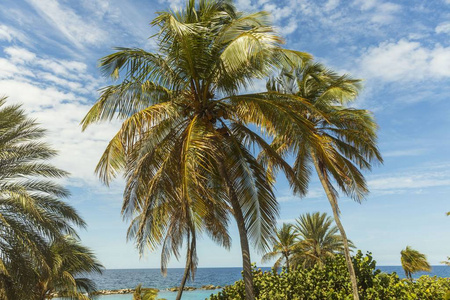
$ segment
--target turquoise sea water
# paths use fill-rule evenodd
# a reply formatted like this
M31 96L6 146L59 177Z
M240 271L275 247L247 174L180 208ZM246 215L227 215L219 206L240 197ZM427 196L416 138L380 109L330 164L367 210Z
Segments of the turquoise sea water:
M111 269L105 270L102 275L93 276L92 278L97 284L99 290L107 290L133 288L140 284L146 287L156 288L162 291L158 295L159 298L165 298L168 300L174 300L176 296L176 292L168 292L167 289L178 285L183 274L183 269L169 269L166 277L162 276L159 269L122 269L116 270ZM222 286L231 284L240 279L241 279L241 268L198 268L194 282L187 282L186 286L199 287L206 285ZM182 299L187 300L193 300L204 299L213 293L217 293L220 290L198 290L194 291L187 291L183 293ZM415 278L425 275L444 277L450 277L450 267L444 266L433 266L432 272L421 272L414 274ZM377 266L383 272L390 273L395 272L402 278L404 278L404 273L401 266ZM99 296L97 300L131 300L133 295L109 295L107 296ZM262 270L270 270L270 268L262 268Z
M182 299L185 300L193 300L206 299L212 294L219 292L219 290L213 290L207 291L203 290L200 290L196 291L187 291L183 292ZM99 300L132 300L132 295L130 294L126 294L122 295L116 295L98 296L94 299ZM176 299L176 293L174 292L162 291L158 293L158 298L163 298L168 300L172 300Z

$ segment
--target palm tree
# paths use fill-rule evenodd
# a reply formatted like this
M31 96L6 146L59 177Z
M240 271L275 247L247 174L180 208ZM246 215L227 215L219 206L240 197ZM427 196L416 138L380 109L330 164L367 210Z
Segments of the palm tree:
M153 289L148 289L142 288L142 286L140 283L135 289L134 293L133 294L133 300L154 300L156 297L158 293L157 290Z
M345 256L352 284L353 296L355 300L359 298L356 277L351 259L348 240L339 216L340 212L338 204L338 192L333 185L333 181L342 192L358 202L362 201L368 192L365 179L360 170L371 169L372 162L382 162L382 158L376 146L376 132L377 126L371 113L366 110L347 108L345 105L357 97L360 82L345 75L340 76L318 64L308 63L291 72L284 72L278 78L270 79L267 85L269 90L300 97L314 107L315 111L311 111L310 107L297 112L306 117L313 125L312 134L298 129L294 117L291 122L292 126L285 127L286 134L281 134L273 141L272 146L277 149L278 154L286 156L291 153L296 157L294 168L300 182L307 182L311 174L311 165L314 167L332 208L334 219L343 239ZM262 155L264 162L270 166L272 162Z
M297 97L288 97L274 93L238 94L257 78L262 78L270 74L274 69L299 64L310 56L304 53L282 49L282 39L273 31L268 13L262 12L246 14L237 11L230 1L189 0L183 11L159 13L152 23L160 29L157 35L158 53L151 53L141 49L119 48L117 52L101 59L100 65L104 74L121 81L103 89L100 97L82 121L83 129L95 122L117 118L124 119L121 129L109 143L96 169L101 179L107 183L121 171L125 173L126 187L122 213L126 217L132 219L128 238L135 239L140 251L148 244L151 250L164 243L175 214L183 214L183 230L169 239L172 244L170 252L177 255L182 239L186 238L189 244L195 244L197 233L205 232L222 245L229 245L227 230L229 213L235 218L239 229L246 291L246 299L254 299L249 246L249 239L261 250L268 249L278 210L276 200L272 190L273 182L251 151L253 145L270 154L275 167L284 171L297 192L305 192L306 185L298 181L292 169L267 143L261 134L252 130L251 124L273 136L286 125L285 117L295 108L303 108L306 103ZM196 265L194 247L189 248L186 266L192 275ZM297 116L297 125L308 131L311 124L302 116Z
M401 252L401 260L402 266L405 272L406 277L412 281L412 274L421 271L431 271L431 267L426 259L425 255L414 249L408 246L403 250Z
M33 291L35 296L34 300L41 300L50 299L56 294L60 297L67 297L73 299L87 300L91 299L84 294L86 293L90 294L96 290L96 285L90 278L78 277L93 273L100 273L103 267L92 252L86 247L80 244L78 240L70 236L67 236L62 240L55 241L50 244L50 249L52 260L51 268L41 268L37 273L35 287Z
M294 229L297 235L298 239L296 250L293 255L293 259L296 263L296 265L302 264L303 267L311 267L317 264L322 266L327 258L334 257L336 253L342 254L344 251L344 245L342 236L340 235L337 227L333 225L333 219L325 213L317 212L313 214L307 213L300 216L296 221ZM350 247L354 247L353 246L350 240L349 243Z
M34 120L29 119L19 105L5 106L6 97L2 97L0 101L0 247L0 293L7 299L27 299L28 293L33 287L30 279L35 277L34 265L49 268L52 262L48 241L58 241L66 234L77 235L72 225L85 226L84 222L73 208L60 199L68 196L68 191L51 180L63 177L68 174L46 162L57 154L46 144L38 140L44 136L45 131L37 126Z
M292 224L283 223L282 227L276 231L274 236L272 238L272 243L273 247L271 251L265 254L262 258L263 262L270 260L280 255L281 255L276 261L274 265L275 270L276 268L277 270L284 260L286 266L286 270L289 271L290 267L290 257L294 250L296 246L296 242L297 234L294 232Z

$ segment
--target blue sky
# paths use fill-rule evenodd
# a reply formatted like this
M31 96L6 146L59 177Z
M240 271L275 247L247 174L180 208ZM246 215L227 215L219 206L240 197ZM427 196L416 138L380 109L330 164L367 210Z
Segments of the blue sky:
M418 1L353 0L311 0L259 1L240 0L235 2L238 8L248 12L266 10L272 13L274 23L286 40L286 47L311 53L319 61L336 70L364 79L365 88L355 105L372 110L379 124L379 145L386 162L366 175L371 193L361 205L344 197L340 199L343 223L349 237L360 250L371 251L380 265L400 265L400 251L408 245L426 254L431 264L438 264L450 254L450 217L444 216L450 205L450 0ZM184 2L180 0L158 1L128 0L2 0L0 4L0 95L9 96L9 103L22 103L27 112L50 131L47 139L60 153L53 163L73 174L62 182L73 192L69 201L88 222L88 229L80 233L84 243L93 249L107 268L146 268L159 267L159 253L148 253L141 260L131 241L126 243L126 224L120 217L122 181L117 179L108 189L99 182L93 171L103 149L118 128L119 122L92 126L83 134L78 124L98 96L98 89L107 84L96 68L98 59L112 52L115 46L140 47L150 51L156 48L154 42L147 38L156 32L148 25L158 11L171 7L175 8ZM292 196L284 179L278 182L276 194L280 203L280 222L292 221L302 213L320 211L331 213L328 202L316 179L313 179L307 198L299 199ZM229 252L215 245L205 237L199 243L199 267L241 265L239 241L236 229L232 227L233 247ZM171 267L183 267L183 261L172 260ZM260 256L255 252L252 259L260 265Z

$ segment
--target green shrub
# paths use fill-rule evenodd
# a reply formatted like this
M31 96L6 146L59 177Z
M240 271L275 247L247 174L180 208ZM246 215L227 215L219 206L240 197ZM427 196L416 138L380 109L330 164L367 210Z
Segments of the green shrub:
M316 266L310 269L304 269L292 270L287 272L284 268L280 274L274 270L267 272L263 272L259 269L254 268L253 272L255 295L257 300L320 300L324 299L335 300L353 300L350 282L344 256L337 256L333 259L329 259L323 267ZM369 252L364 256L360 250L353 258L353 262L358 279L358 285L361 298L365 300L394 299L410 300L415 299L426 300L449 299L450 287L450 279L424 276L415 281L400 279L396 273L389 274L383 273L376 268L376 263ZM244 299L244 284L241 279L234 284L226 287L216 295L211 295L210 300L233 300Z

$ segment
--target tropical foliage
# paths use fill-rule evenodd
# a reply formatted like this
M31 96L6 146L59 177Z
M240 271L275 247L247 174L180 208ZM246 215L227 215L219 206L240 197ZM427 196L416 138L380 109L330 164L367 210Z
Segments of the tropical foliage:
M301 215L296 221L296 225L285 223L276 232L272 238L272 250L264 255L262 259L265 262L280 256L275 263L274 268L277 269L285 262L286 270L309 267L316 265L322 266L325 262L327 258L334 257L335 254L343 254L344 250L342 237L339 233L337 227L333 225L333 219L325 213L316 212L312 214L308 213ZM351 247L353 247L352 243L350 242Z
M120 82L104 88L98 100L82 121L83 129L95 122L116 118L123 119L122 127L109 143L96 169L101 179L107 183L120 172L124 171L126 183L122 213L131 222L128 237L134 240L142 253L147 245L152 250L159 246L163 247L162 270L172 254L178 257L183 241L187 242L186 276L193 275L197 264L196 239L199 234L205 233L222 246L229 247L228 223L231 214L236 220L239 230L248 299L252 299L249 239L260 250L268 249L278 211L277 204L272 188L273 180L253 154L253 147L263 149L271 162L271 168L284 171L295 191L305 194L306 184L298 180L290 166L267 143L262 132L269 136L286 133L286 128L291 126L294 119L297 132L310 130L310 121L295 112L304 111L311 105L300 97L273 92L239 94L252 85L253 79L268 77L274 70L302 64L310 55L280 47L283 41L273 28L268 14L264 12L245 14L236 10L231 1L190 0L182 11L160 12L151 24L160 29L155 37L158 51L153 53L140 49L118 48L116 52L101 59L100 66L104 74Z
M412 279L412 274L421 271L431 271L431 267L426 259L425 255L414 249L408 246L403 250L401 252L401 263L407 278Z
M90 299L86 294L90 294L96 290L96 284L90 278L79 277L91 273L100 273L103 267L95 257L91 250L80 244L78 240L67 235L63 240L54 241L50 245L50 249L52 260L51 268L42 268L37 272L33 292L35 295L35 299L50 299L55 295L66 298L85 300Z
M70 265L55 252L56 245L66 244L67 240L66 235L77 236L73 226L85 226L84 222L73 208L60 199L68 197L68 191L53 180L63 177L68 174L47 162L57 153L40 140L46 132L37 126L36 122L28 118L19 105L6 105L4 97L0 101L0 253L0 299L45 299L35 293L38 283L45 282L49 285L55 285L50 289L55 292L61 285L48 276L60 265L62 272L68 272L74 275L72 266L75 262Z
M296 220L295 231L298 237L298 245L293 257L294 266L300 267L311 267L317 264L317 265L322 266L325 262L327 258L334 257L334 255L339 253L344 254L344 248L343 239L339 232L337 227L333 225L333 219L325 213L315 212L317 213L309 214L309 213L302 215ZM350 247L354 247L350 240L349 243Z
M343 239L344 251L350 276L352 282L354 299L359 299L356 284L355 272L352 267L347 236L339 217L338 192L335 186L348 196L359 202L363 199L368 192L365 179L360 170L370 170L373 162L381 162L382 158L376 146L376 134L377 126L371 113L366 110L347 107L356 97L360 88L360 81L344 75L339 75L319 64L307 63L293 71L284 72L279 76L268 81L267 86L269 91L293 95L305 99L315 110L304 109L300 112L312 123L312 137L299 128L288 128L286 133L277 137L272 144L279 154L286 156L295 155L294 169L299 181L307 182L311 174L311 166L313 166L325 191L332 208L334 218Z
M134 293L133 294L133 300L152 300L156 299L158 292L157 290L150 288L142 288L142 286L140 283L135 289Z
M353 299L352 290L345 259L343 255L338 255L327 260L323 267L317 265L312 268L301 268L288 272L284 270L280 273L274 270L270 272L263 272L258 269L253 269L255 295L257 300L273 300L310 299L314 300L329 299L344 300ZM388 274L380 272L376 267L376 263L369 252L364 256L360 251L351 259L358 279L358 289L362 299L369 300L389 299L408 300L418 299L425 300L443 299L450 294L450 278L442 278L423 276L414 281L399 278L396 273ZM232 285L224 287L217 295L212 295L209 300L221 300L242 299L244 291L243 281L241 280Z
M274 267L277 271L284 261L286 266L286 270L289 271L290 267L290 262L291 256L294 252L298 244L297 235L294 231L293 225L289 224L283 223L282 227L276 231L274 235L271 239L272 245L272 251L268 252L262 257L262 261L265 262L277 257L277 256L281 256L275 262Z

